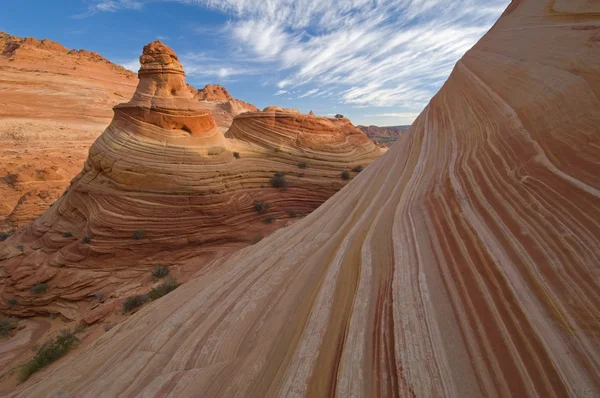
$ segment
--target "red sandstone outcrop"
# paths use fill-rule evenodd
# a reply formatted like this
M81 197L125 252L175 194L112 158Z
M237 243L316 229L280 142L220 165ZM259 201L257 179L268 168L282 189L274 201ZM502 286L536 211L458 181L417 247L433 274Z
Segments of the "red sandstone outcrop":
M28 381L15 395L32 398L56 395L89 396L196 396L270 396L319 397L323 396L480 397L600 397L600 281L600 130L600 43L597 39L600 17L595 2L585 0L553 1L521 0L514 3L486 36L458 62L450 77L402 139L357 178L308 217L224 261L209 266L189 282L116 327L89 348Z
M80 170L89 148L112 118L111 107L133 96L138 80L135 74L110 62L98 54L84 50L69 50L60 44L47 39L41 40L30 38L23 39L0 32L0 79L2 83L2 95L0 111L0 194L4 198L0 203L0 231L24 225L38 217L64 192L70 181ZM204 90L197 90L188 86L196 97L202 92L202 107L211 112L222 132L226 132L234 116L256 108L240 100L231 98L224 87L210 85ZM214 94L208 99L209 91Z
M368 126L358 125L357 128L364 132L374 143L383 147L389 147L395 142L408 130L410 126L397 126L381 127L373 125Z
M213 85L209 84L202 89L197 89L197 99L201 101L222 102L226 102L231 101L234 99L225 88L217 84Z
M104 306L110 306L151 283L150 270L157 264L168 264L173 270L172 275L182 282L205 264L247 245L257 235L264 235L313 210L347 183L340 175L358 165L366 166L380 154L376 147L347 121L334 121L285 112L275 118L267 113L249 117L242 115L232 130L239 139L226 139L211 115L187 88L183 69L174 52L159 41L146 46L140 60L139 83L131 101L114 107L114 117L110 125L91 147L83 169L53 206L39 218L0 244L1 310L15 315L60 314L67 319L98 319L88 313L102 314ZM101 292L107 301L98 310L95 298ZM32 292L36 285L46 285L44 292ZM202 258L191 263L184 261L193 257ZM263 203L266 207L258 210L255 203ZM8 305L13 299L19 305Z

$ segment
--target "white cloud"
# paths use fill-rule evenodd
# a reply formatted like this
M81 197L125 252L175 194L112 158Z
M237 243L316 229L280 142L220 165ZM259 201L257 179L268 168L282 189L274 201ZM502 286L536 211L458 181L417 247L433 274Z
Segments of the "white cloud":
M136 58L132 60L119 63L120 65L129 70L136 73L139 71L141 64L140 66L139 60L140 59Z
M327 99L334 104L350 107L394 107L403 118L419 112L448 76L456 62L494 23L510 0L340 0L333 1L310 0L104 0L93 3L93 12L138 8L146 1L173 1L205 7L222 12L229 17L229 22L219 28L219 37L230 37L231 49L219 60L203 64L188 62L185 66L189 74L204 74L226 77L248 74L266 74L280 92L301 90L300 98L312 96ZM225 60L234 66L219 65ZM307 91L306 86L319 87Z
M278 96L281 95L288 93L288 91L284 90L281 90L277 91L274 95Z

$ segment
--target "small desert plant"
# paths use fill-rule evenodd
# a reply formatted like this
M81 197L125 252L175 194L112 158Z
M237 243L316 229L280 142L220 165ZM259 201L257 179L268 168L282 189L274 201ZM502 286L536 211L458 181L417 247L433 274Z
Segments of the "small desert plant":
M44 283L40 283L35 285L30 288L30 292L33 294L41 294L46 292L48 288L48 285Z
M290 183L286 180L285 175L283 172L278 172L271 178L270 182L272 186L272 187L279 188L286 188L289 184Z
M12 298L8 300L9 307L10 306L16 306L18 303L16 299L14 298Z
M81 243L86 244L87 244L91 241L92 237L90 235L86 235L81 239Z
M233 154L234 158L239 159L240 157L240 153L238 152L233 152Z
M62 236L66 238L74 237L72 236L74 235L70 232L63 232Z
M100 302L104 302L105 298L105 293L103 292L98 292L94 294L95 299Z
M161 265L157 265L151 272L152 272L153 279L157 280L158 279L166 277L169 273L169 269L165 266Z
M146 235L146 231L144 230L137 230L133 233L133 237L136 241L137 240L143 239Z
M12 229L5 231L0 231L0 242L3 241L4 241L10 237L15 231L15 230L13 227Z
M71 348L79 342L79 340L73 331L63 330L57 337L46 341L40 346L36 346L33 350L35 354L34 357L22 365L20 372L20 381L23 382L29 378L34 373L60 358L66 354Z
M344 116L343 114L336 114L335 117L336 118L340 119L345 117Z
M141 306L148 301L148 296L146 295L138 295L127 298L123 304L122 312L125 313L129 312Z
M358 173L359 173L364 170L364 169L362 165L358 165L356 166L351 170Z
M173 279L166 280L160 285L156 287L152 288L148 295L151 300L155 300L167 294L176 289L180 285Z
M256 234L250 241L251 244L253 245L261 241L264 237L260 234Z
M350 179L350 175L348 171L343 171L340 176L343 180L348 180Z
M276 217L271 216L267 216L264 220L264 221L266 224L270 224L274 222L275 218Z
M298 168L305 169L309 166L308 165L306 162L299 162L297 165Z
M13 318L7 317L0 315L0 337L9 337L13 328L17 325L17 320Z
M267 212L270 207L271 206L267 203L262 201L254 201L254 209L260 214Z

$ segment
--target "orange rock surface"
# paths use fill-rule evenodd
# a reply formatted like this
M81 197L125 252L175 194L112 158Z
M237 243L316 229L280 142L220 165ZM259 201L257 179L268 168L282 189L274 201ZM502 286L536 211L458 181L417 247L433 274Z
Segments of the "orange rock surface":
M443 88L438 92L402 140L310 216L226 260L207 267L192 280L113 329L79 355L29 380L15 395L31 397L59 395L88 396L230 396L262 397L281 396L416 396L591 397L600 395L600 283L600 164L600 19L595 2L582 0L560 1L515 0L490 32L460 60Z
M81 168L91 144L110 121L112 107L132 95L137 83L137 77L126 69L111 63L96 53L83 50L69 50L58 43L49 40L23 39L0 32L0 159L0 194L3 199L0 203L0 230L13 226L20 226L39 216L58 198Z
M380 155L379 149L347 121L338 121L297 114L291 119L284 113L276 118L266 113L242 115L234 130L240 139L226 139L210 114L188 89L182 67L173 51L158 41L144 47L137 89L129 102L115 106L113 121L91 147L83 170L74 178L65 194L42 216L0 244L1 310L16 315L59 314L68 319L83 319L94 321L116 308L114 303L151 284L150 270L157 264L168 264L179 281L184 281L208 262L247 245L258 235L264 235L315 209L347 183L340 175L358 165L366 166ZM33 291L39 284L47 287L42 293ZM96 298L100 293L105 298L99 308ZM255 140L262 135L267 138L256 145ZM268 122L263 127L251 121ZM257 208L257 203L263 203L265 208Z
M73 177L81 170L81 166L86 159L89 147L110 122L112 117L111 107L133 96L138 80L136 74L110 62L98 54L84 50L69 50L60 44L47 39L21 38L0 32L0 159L0 194L3 199L0 203L0 231L24 225L41 215L64 191ZM240 100L231 98L225 89L216 85L200 90L191 89L198 98L200 92L227 93L225 102L216 94L212 96L201 95L203 108L214 113L216 121L222 132L227 131L234 116L256 108Z

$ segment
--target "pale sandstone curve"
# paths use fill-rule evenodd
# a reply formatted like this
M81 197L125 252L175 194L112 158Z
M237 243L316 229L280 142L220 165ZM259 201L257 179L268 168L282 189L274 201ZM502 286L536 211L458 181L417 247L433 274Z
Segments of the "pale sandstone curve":
M403 138L358 177L308 217L265 240L199 272L197 277L110 331L88 349L57 366L33 377L13 395L27 397L70 396L205 396L209 397L434 396L594 397L600 395L600 241L600 128L600 17L588 0L575 0L569 13L559 14L550 7L553 1L515 0L491 31L460 60L450 77Z

